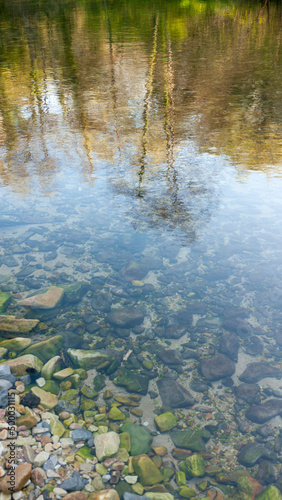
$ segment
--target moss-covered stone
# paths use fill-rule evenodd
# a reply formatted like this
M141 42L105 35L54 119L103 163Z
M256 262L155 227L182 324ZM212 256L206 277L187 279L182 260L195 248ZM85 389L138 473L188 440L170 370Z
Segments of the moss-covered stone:
M176 482L178 486L185 486L186 484L186 476L184 472L182 471L177 471L176 474Z
M69 389L60 399L62 399L66 401L75 401L78 395L77 390L73 389Z
M30 332L38 325L39 321L38 319L31 319L19 318L15 316L9 315L0 315L0 331L13 333L17 333L21 334L26 333L26 334Z
M32 345L23 351L23 354L32 354L36 356L44 363L45 363L52 358L58 354L64 343L64 339L60 334L55 336L41 342Z
M135 473L138 475L140 483L144 486L151 486L162 482L164 478L162 474L150 458L146 455L141 455L133 458L133 465Z
M87 458L93 460L93 455L91 453L91 449L89 447L85 446L83 446L75 453L86 461Z
M110 360L110 357L107 355L98 351L93 350L71 349L67 349L67 353L73 363L78 367L88 370L96 368L104 362Z
M12 298L12 297L9 293L0 291L0 314L2 314L6 309L8 305Z
M46 380L51 380L52 377L54 373L55 373L61 369L61 360L60 356L54 356L45 363L42 369L41 374L45 379Z
M193 477L199 477L204 476L205 472L205 465L203 457L199 454L194 454L191 456L186 458L185 462L184 463L184 471L188 477L192 478Z
M60 389L58 385L55 381L51 380L47 380L43 387L42 388L44 391L49 392L55 395L58 395L60 391Z
M65 293L63 299L63 303L67 303L70 304L79 302L87 292L89 289L89 283L82 281L83 282L79 282L69 285L65 285L61 286Z
M81 387L80 391L85 397L90 399L92 398L96 398L98 395L98 393L90 387L86 385L85 385Z
M134 456L140 455L148 452L153 438L145 428L129 422L127 422L121 427L121 431L126 432L130 435L131 451L131 455Z
M148 389L149 379L148 377L132 371L125 369L121 369L119 374L113 381L115 385L126 387L128 392L135 392L146 396Z
M160 432L165 432L170 430L177 425L177 420L174 414L170 412L166 412L156 417L155 418L155 422L157 427Z
M42 389L38 387L33 387L31 390L34 394L40 398L40 403L43 407L48 409L52 409L58 404L58 400L56 396L55 395L45 391Z
M269 485L256 499L257 500L282 500L282 494L278 488L273 485Z
M110 410L108 416L109 419L116 421L120 421L125 419L125 417L124 413L121 412L117 407L113 406Z
M8 339L1 342L0 343L0 347L4 347L10 351L15 352L17 353L22 351L28 347L31 343L31 339L26 338L22 337L17 337L13 339Z
M197 452L203 451L205 448L205 441L209 439L211 434L207 430L203 429L197 430L173 431L169 434L172 440L176 447L187 449Z
M178 488L178 492L181 497L186 498L192 498L196 497L197 493L196 492L193 488L190 488L186 486L181 486Z

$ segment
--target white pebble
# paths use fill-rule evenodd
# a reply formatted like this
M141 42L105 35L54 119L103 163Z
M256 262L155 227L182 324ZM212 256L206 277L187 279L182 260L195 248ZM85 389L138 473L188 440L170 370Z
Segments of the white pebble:
M137 482L138 478L138 476L133 476L127 475L129 476L125 476L125 478L124 478L127 483L130 484L135 484Z
M111 475L110 474L106 474L102 476L103 480L106 482L107 482L111 479Z

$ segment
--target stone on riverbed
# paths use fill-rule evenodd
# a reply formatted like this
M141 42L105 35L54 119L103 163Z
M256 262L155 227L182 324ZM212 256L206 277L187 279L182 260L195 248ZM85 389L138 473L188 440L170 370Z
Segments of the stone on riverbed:
M15 333L28 333L34 329L38 325L39 321L38 319L30 319L20 318L15 316L9 315L0 315L0 332Z
M138 475L140 483L144 486L151 486L162 482L164 478L162 474L151 459L146 455L141 455L133 458L133 467L136 474Z
M61 368L61 357L59 356L54 356L44 365L41 372L41 376L46 380L50 380L52 378L53 374L60 370Z
M10 351L15 352L19 352L27 348L31 343L31 339L23 337L16 337L13 339L8 339L1 342L0 343L0 347L4 347Z
M144 375L125 369L119 370L119 374L113 381L115 385L126 387L128 392L135 392L143 395L147 394L149 382L149 378Z
M273 485L269 485L257 498L256 496L256 500L282 500L282 494L279 490L278 488Z
M170 430L177 425L177 420L173 413L169 412L166 412L154 418L157 427L160 432L165 432Z
M91 350L73 349L71 348L66 351L68 355L75 366L88 370L92 369L107 361L111 359L109 355L106 354L99 351Z
M199 430L173 431L169 433L169 435L173 442L176 447L186 449L197 452L203 451L205 449L205 445L204 441L207 441L211 436L210 432L204 429Z
M31 392L40 398L40 404L45 408L49 409L53 409L58 403L58 399L55 395L45 391L42 389L38 387L32 387Z
M282 376L282 372L277 368L269 364L262 362L249 363L243 373L239 376L239 380L243 382L251 384L256 383L263 379L268 377L280 379Z
M121 431L129 434L130 438L131 450L130 452L132 456L138 456L136 455L146 454L149 450L153 439L149 432L143 427L129 422L127 422L121 427Z
M262 458L269 460L276 460L276 454L269 448L263 444L254 442L255 443L249 443L244 446L241 450L237 458L239 463L247 467L252 467Z
M118 309L114 309L108 314L107 319L109 323L117 327L122 328L129 328L133 327L142 323L144 319L144 315L140 309L129 307Z
M17 466L15 470L15 474L12 476L15 480L15 485L13 485L13 492L17 492L21 490L30 478L32 466L28 463L22 463ZM11 485L9 481L11 481L9 473L0 479L0 491L4 494L10 497L11 491Z
M250 420L255 423L261 424L266 422L272 418L278 415L282 415L282 399L271 399L263 403L258 405L254 405L249 408L246 412L245 416Z
M207 358L202 358L200 366L202 375L209 381L215 381L220 380L224 378L232 376L235 372L235 365L233 361L229 358L223 354L217 354Z
M191 393L176 381L173 379L166 377L158 381L157 384L162 401L164 406L167 406L173 408L187 408L195 404L195 400Z
M4 361L3 365L7 365L11 367L11 372L14 373L19 376L22 376L27 374L27 368L32 368L38 372L40 372L43 365L42 361L38 358L35 356L31 354L27 354L8 361Z
M112 457L118 451L120 443L120 439L117 433L113 431L105 433L96 435L94 438L94 442L96 451L96 455L99 461L102 461L107 458Z
M64 343L64 339L60 334L55 336L41 342L32 345L25 350L22 354L32 354L40 359L45 363L52 358L57 355Z
M8 305L12 298L12 297L9 293L5 292L0 292L0 314L2 314L6 309Z
M119 496L117 492L113 489L108 489L106 490L95 491L89 495L88 500L119 500L120 497Z
M64 294L64 290L61 288L55 286L51 286L47 292L39 294L33 296L19 301L19 305L31 307L33 309L52 309L56 307L60 302Z

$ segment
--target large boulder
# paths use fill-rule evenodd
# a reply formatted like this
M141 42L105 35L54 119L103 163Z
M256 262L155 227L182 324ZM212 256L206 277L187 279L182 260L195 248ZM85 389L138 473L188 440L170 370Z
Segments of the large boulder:
M52 358L58 354L64 343L64 339L60 334L55 336L41 342L32 345L25 350L22 354L32 354L36 356L40 359L45 363Z
M31 343L31 339L23 337L16 337L13 339L8 339L1 342L0 343L0 347L5 347L8 351L15 352L19 352L27 348Z

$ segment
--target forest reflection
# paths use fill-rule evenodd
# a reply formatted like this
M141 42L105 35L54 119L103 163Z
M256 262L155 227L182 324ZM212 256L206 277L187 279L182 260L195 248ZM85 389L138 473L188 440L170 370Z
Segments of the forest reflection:
M160 175L177 198L178 180L178 166L183 144L189 142L200 152L224 156L245 169L275 171L281 167L282 65L280 45L281 35L281 5L270 2L173 1L155 2L128 0L124 2L84 0L73 2L61 0L57 2L1 1L0 132L0 182L11 187L13 191L29 193L36 177L43 191L68 161L81 171L88 183L94 183L95 170L104 165L112 165L122 177L126 189L141 197L145 186L150 186Z

